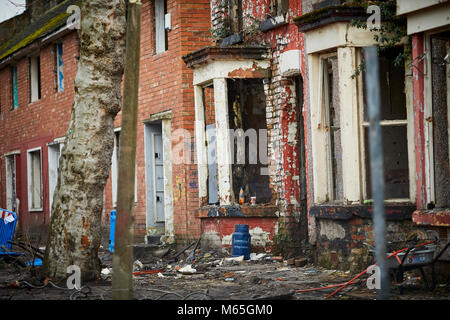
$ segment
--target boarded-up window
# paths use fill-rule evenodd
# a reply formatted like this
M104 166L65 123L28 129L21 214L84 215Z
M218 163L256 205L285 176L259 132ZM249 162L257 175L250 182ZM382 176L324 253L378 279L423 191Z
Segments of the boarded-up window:
M41 153L41 149L36 150L28 151L28 190L29 210L42 210L43 205L42 182L42 172Z

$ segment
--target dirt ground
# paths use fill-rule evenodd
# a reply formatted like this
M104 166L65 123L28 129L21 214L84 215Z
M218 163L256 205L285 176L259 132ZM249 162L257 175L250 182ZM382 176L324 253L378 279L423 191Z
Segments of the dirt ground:
M298 268L289 261L267 254L254 261L233 261L227 251L208 251L196 250L193 261L189 261L190 250L174 258L176 252L163 247L153 247L135 250L134 297L138 300L306 300L325 300L327 295L335 291L339 287L303 292L298 291L345 283L355 277L349 272L324 269L308 264ZM55 283L48 279L44 282L33 277L38 268L22 267L10 261L0 261L0 300L112 300L111 277L112 255L107 252L101 252L100 256L103 266L101 278L96 281L82 284L82 290L68 289L65 281ZM417 274L407 273L402 287L392 284L390 299L397 300L450 300L450 283L438 283L433 291L425 290L422 279ZM368 290L366 283L367 275L360 283L349 285L329 300L372 300L377 298L376 290ZM196 270L186 273L183 269L187 265Z

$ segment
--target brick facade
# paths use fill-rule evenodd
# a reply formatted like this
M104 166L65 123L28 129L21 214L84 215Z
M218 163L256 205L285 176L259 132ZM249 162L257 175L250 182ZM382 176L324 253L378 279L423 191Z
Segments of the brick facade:
M0 207L6 207L5 155L13 151L19 151L17 170L17 196L20 200L19 216L21 228L40 228L33 234L45 236L49 220L48 144L59 138L64 137L69 123L74 94L73 82L77 71L77 56L79 52L76 31L71 31L62 38L54 40L63 43L64 75L65 92L56 92L56 81L54 43L47 44L35 51L40 53L41 83L41 99L30 104L29 99L28 55L26 54L16 62L4 60L0 69L0 97L1 101L0 130L0 154L1 186ZM193 138L194 132L192 73L184 64L180 57L184 54L209 44L209 25L210 5L206 0L169 1L167 3L167 12L171 14L171 29L168 33L168 50L159 54L155 51L155 16L154 1L143 1L142 12L141 56L138 127L137 140L137 202L135 214L135 227L136 241L143 242L147 233L146 218L146 188L145 165L144 122L153 115L166 111L171 111L171 121L172 133L180 129L188 130ZM192 164L174 164L172 168L174 196L173 203L175 238L180 241L197 238L201 232L199 222L195 217L195 210L198 206L198 197L196 187L196 166ZM27 204L27 149L42 147L42 176L44 205L42 212L29 212ZM11 63L17 64L19 107L15 110L11 110ZM110 176L104 194L104 210L103 221L105 230L109 228L109 214L113 208L112 197L112 185ZM172 141L173 153L178 150L179 141ZM28 50L35 42L15 53L16 56ZM121 113L115 120L115 127L120 129ZM185 141L186 150L192 150L192 141Z

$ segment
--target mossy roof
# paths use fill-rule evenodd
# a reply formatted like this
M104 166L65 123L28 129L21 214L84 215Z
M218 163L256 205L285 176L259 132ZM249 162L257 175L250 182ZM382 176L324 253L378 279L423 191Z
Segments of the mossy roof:
M67 0L49 10L35 21L24 28L10 39L0 46L0 61L37 40L44 37L65 25L67 20L70 15L67 12L67 8L71 5L79 5L82 0Z

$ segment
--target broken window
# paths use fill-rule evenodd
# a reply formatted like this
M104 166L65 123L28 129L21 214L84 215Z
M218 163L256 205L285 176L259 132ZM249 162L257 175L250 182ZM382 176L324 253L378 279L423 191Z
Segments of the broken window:
M59 43L55 45L55 67L56 79L55 77L56 83L56 88L57 92L63 92L64 90L64 77L63 66L64 66L63 59L63 43Z
M19 107L18 94L18 81L17 76L18 78L17 70L17 66L12 66L11 69L11 101L12 103L11 110L14 110L18 108Z
M288 12L289 8L289 0L271 0L271 9L272 15L277 16L284 15Z
M263 83L261 79L228 79L227 84L228 89L229 117L229 126L231 134L232 166L232 177L234 197L238 203L241 187L244 192L246 204L250 202L251 197L256 197L256 203L267 203L271 201L272 197L272 193L269 187L269 182L267 154L267 138L266 105Z
M167 0L157 0L154 2L155 16L155 22L156 44L156 54L164 53L168 49L168 33L165 27L165 19L167 12Z
M379 54L379 66L381 101L381 108L380 112L383 144L384 160L385 188L385 199L410 199L409 165L408 152L408 124L406 104L405 85L405 69L403 65L397 65L394 61L403 50L403 48L381 50ZM369 137L369 118L366 101L364 101L363 122L365 170L366 174L365 189L366 187L366 199L372 199L370 168Z
M40 57L38 56L34 56L29 58L29 95L30 97L29 102L31 103L37 101L41 98L41 91L40 68Z
M28 151L28 204L29 210L39 211L43 209L42 179L41 148L33 150Z
M325 135L325 142L327 157L328 194L329 201L343 201L343 187L342 164L341 136L340 125L340 108L339 104L338 77L338 61L336 55L322 58L322 104L323 116Z
M233 34L234 33L238 33L243 30L243 25L242 4L242 0L230 0L229 5L229 10L230 24L231 24L230 28Z
M446 33L436 34L431 37L431 64L432 116L431 114L433 148L434 190L435 206L439 208L446 208L450 207L450 141L450 65L450 36L448 32Z

